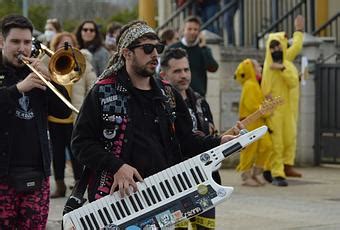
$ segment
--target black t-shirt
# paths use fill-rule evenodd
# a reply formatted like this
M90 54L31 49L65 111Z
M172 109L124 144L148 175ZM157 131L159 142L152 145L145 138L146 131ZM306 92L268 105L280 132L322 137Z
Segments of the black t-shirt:
M14 139L17 144L14 143L12 146L12 153L10 161L10 169L28 167L32 167L38 169L42 169L42 157L40 145L39 140L38 128L36 126L36 114L32 107L32 96L28 93L21 96L17 102L17 106L14 117L15 127L13 131Z
M16 100L16 107L13 120L14 123L13 128L15 129L11 130L13 137L13 142L11 145L10 170L20 171L20 168L32 167L42 171L43 166L42 155L40 147L36 113L32 107L33 99L33 92L31 91L24 94ZM15 84L20 81L21 81L29 74L30 70L26 67L19 68L15 67L8 63L3 67L6 75L7 73L10 77L9 80L11 84Z
M136 165L139 172L143 172L146 174L143 177L151 175L164 169L161 166L167 165L165 153L165 148L161 138L161 134L160 129L158 122L159 117L157 115L155 110L156 106L155 106L153 98L154 94L152 90L142 90L134 88L133 93L136 98L138 110L140 115L133 121L134 125L133 134L133 140L131 155L131 159L133 160L132 165Z
M198 130L198 121L195 113L194 106L196 105L192 105L192 104L188 98L187 99L186 97L185 102L189 111L190 116L191 116L193 128L192 131L194 132Z

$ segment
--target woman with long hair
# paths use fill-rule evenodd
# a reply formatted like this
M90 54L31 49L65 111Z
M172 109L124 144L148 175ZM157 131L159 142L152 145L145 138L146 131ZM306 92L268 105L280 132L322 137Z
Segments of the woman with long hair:
M94 68L97 75L98 76L102 73L105 68L110 57L110 54L103 44L103 41L97 25L94 21L90 20L87 20L82 22L76 30L75 34L79 45L80 49L86 49L90 51L93 56L92 64Z

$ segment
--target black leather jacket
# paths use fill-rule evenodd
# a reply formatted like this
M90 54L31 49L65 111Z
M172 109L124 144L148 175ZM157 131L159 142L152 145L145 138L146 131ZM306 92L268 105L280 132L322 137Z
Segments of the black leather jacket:
M79 160L83 164L95 171L100 171L105 170L114 173L125 163L129 164L133 166L134 159L130 159L129 153L133 140L133 136L134 122L136 122L141 112L134 96L131 92L132 85L126 72L122 71L115 77L114 81L118 81L127 90L128 98L128 121L124 136L122 153L120 158L115 157L113 153L107 151L102 140L103 126L101 108L98 93L98 84L94 86L85 99L74 128L72 138L72 151ZM165 144L165 149L167 149L168 159L168 165L159 165L160 163L156 162L157 165L150 165L147 167L162 168L167 168L174 164L212 148L220 144L220 138L209 136L203 137L195 136L192 132L192 122L186 106L180 94L174 90L173 91L176 103L175 111L176 115L175 126L175 136L176 142L173 142L169 129L169 121L160 99L163 95L154 78L151 78L151 85L155 92L154 98L158 116L159 128L162 140L167 140ZM179 143L180 149L174 145L174 143ZM144 172L140 172L142 175L149 176ZM108 84L113 84L111 80ZM111 96L107 94L107 99Z

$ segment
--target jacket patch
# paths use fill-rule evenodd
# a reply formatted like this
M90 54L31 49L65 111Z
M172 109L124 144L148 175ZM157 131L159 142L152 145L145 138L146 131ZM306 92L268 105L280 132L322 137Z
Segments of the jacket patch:
M117 95L112 95L114 96L110 96L106 98L101 99L101 105L102 105L115 101L113 100L117 100Z

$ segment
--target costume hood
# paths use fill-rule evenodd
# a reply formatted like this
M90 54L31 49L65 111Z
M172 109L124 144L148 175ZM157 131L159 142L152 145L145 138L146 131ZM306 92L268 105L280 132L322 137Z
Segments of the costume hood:
M287 49L288 45L288 39L285 32L276 32L278 33L273 33L269 34L269 36L266 45L266 56L265 60L268 61L270 61L270 65L273 62L270 50L270 45L271 41L275 40L279 42L281 45L283 53L283 60L287 59L286 58Z
M239 64L235 72L235 80L237 80L242 86L247 80L251 80L256 81L256 75L254 65L251 59L246 59Z

